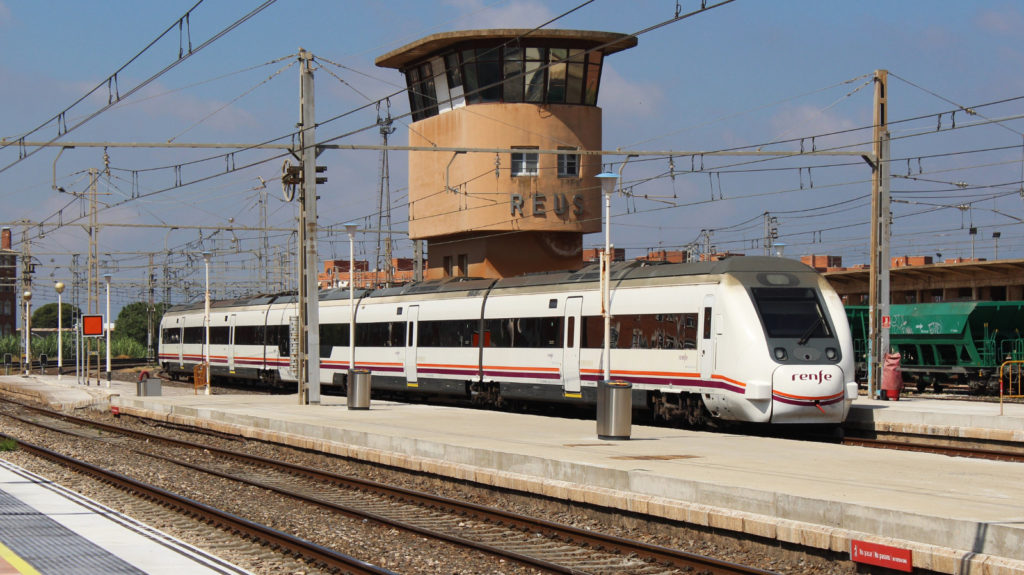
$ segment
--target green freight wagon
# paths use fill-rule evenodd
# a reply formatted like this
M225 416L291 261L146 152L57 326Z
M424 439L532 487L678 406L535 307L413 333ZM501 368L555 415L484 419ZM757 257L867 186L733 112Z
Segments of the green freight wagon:
M977 301L890 305L890 347L902 355L901 365L904 381L923 391L930 385L938 392L944 385L965 385L974 393L998 393L998 373L1000 364L1009 360L1024 360L1024 301L1003 302ZM868 332L868 308L864 306L848 306L846 310L853 334L856 357L859 367L866 359Z

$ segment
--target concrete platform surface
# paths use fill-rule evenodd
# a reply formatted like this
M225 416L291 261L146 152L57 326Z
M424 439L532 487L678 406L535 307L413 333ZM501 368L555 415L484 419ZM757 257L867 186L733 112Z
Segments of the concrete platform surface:
M1024 403L994 403L962 400L930 399L923 397L905 397L897 401L887 401L868 399L863 396L854 403L846 425L883 431L1004 441L1024 443Z
M299 406L296 395L166 395L158 397L134 397L134 383L129 391L109 398L123 413L203 427L476 482L778 540L849 553L852 540L863 540L912 550L914 567L949 573L1024 574L1024 498L1020 490L1023 464L954 458L945 456L633 425L629 441L598 440L595 421L374 401L369 410L347 410L344 397L323 396L320 405ZM998 404L907 399L896 402L861 400L853 416L879 423L904 421L973 423L993 426L1017 438L1024 427L1024 406L1012 405L997 417ZM43 379L38 383L56 388L55 381ZM972 434L983 428L962 427Z
M160 575L199 574L244 574L248 572L168 535L156 530L8 462L0 460L0 571L28 575L69 574L87 575L140 574Z

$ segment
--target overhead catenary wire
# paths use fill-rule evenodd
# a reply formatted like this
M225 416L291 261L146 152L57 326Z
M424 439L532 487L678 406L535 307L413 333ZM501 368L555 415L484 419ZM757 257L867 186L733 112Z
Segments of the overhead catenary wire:
M724 172L728 174L728 170L723 170L719 169L715 171L717 172L716 173L720 174ZM795 169L793 168L771 168L774 169L782 170L789 169Z
M117 82L118 74L169 33L177 26L190 21L191 12L204 1L200 0L191 9L105 80L62 111L34 129L22 134L12 141L0 141L0 150L19 142L24 142L27 137L54 123L57 123L57 135L47 143L54 143L111 108L123 99L129 97L181 63L219 39L277 1L268 0L210 38L198 46L193 48L190 35L187 53L180 45L177 59L122 94ZM65 120L67 112L101 89L106 84L109 93L108 104L95 111L68 128ZM0 174L42 149L36 148L30 151L20 150L18 159L5 166L0 168Z

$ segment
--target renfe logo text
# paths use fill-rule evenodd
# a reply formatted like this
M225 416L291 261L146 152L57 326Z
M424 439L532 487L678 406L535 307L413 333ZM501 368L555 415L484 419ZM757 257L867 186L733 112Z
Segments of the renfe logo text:
M791 376L793 381L805 381L821 383L831 381L833 376L829 373L825 373L822 369L816 373L798 373Z

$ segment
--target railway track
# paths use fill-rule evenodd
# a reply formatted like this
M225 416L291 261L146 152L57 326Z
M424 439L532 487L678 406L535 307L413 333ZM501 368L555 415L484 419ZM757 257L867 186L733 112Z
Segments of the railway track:
M121 490L149 500L178 513L188 515L198 522L210 524L220 529L268 546L303 562L328 570L359 575L396 575L392 572L305 540L237 516L160 488L31 443L0 433L0 437L16 440L20 449L111 485Z
M681 551L576 528L488 507L246 454L191 442L181 441L74 417L31 406L22 406L33 413L31 417L9 415L28 423L64 433L102 435L104 441L133 442L129 449L200 472L262 488L296 499L303 505L315 505L333 512L387 525L422 536L469 548L552 573L638 574L647 575L685 573L733 574L769 573L762 570ZM156 453L153 445L169 446L166 452Z
M966 444L958 442L953 443L946 440L942 443L913 436L902 436L897 438L872 438L844 437L842 442L844 445L931 453L945 455L953 457L962 457L1017 462L1024 462L1024 449L1020 446L1005 446L998 448Z

